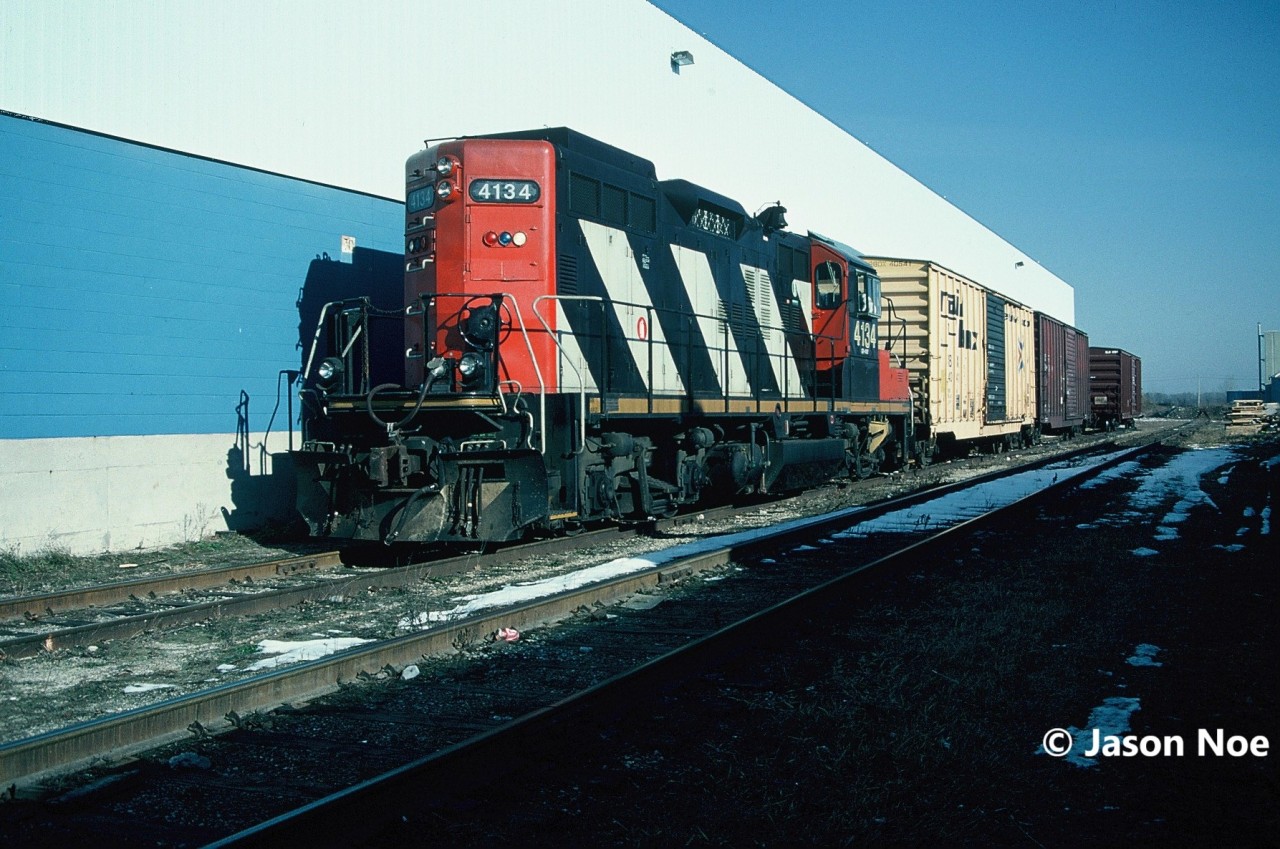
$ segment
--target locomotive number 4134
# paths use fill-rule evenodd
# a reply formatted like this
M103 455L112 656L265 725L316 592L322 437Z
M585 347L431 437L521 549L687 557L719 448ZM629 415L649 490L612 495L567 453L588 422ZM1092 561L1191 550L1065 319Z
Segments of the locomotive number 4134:
M483 203L534 203L540 198L540 187L535 181L518 180L477 179L471 182L469 190L470 197L473 201Z

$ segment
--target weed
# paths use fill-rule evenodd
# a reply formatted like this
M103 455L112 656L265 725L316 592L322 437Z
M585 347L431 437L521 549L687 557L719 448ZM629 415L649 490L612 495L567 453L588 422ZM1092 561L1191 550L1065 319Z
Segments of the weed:
M65 545L52 540L38 551L23 555L19 544L6 544L0 548L0 592L13 595L21 595L38 593L52 586L75 580L85 559L72 555Z
M182 521L182 538L184 542L191 543L204 539L208 534L209 525L213 515L207 504L197 504L194 514L184 514Z

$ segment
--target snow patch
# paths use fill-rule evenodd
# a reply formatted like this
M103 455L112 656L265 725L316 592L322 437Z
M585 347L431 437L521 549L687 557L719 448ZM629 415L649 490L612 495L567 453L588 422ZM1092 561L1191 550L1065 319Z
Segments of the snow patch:
M177 685L169 684L135 683L137 684L130 684L123 688L122 692L126 694L132 694L143 693L163 689L173 689Z
M1175 503L1158 519L1155 539L1159 541L1171 541L1179 538L1178 525L1188 520L1192 508L1203 506L1219 509L1208 494L1199 487L1201 478L1225 466L1230 466L1222 475L1227 475L1239 457L1233 448L1197 448L1175 456L1164 466L1154 469L1139 470L1140 483L1138 488L1127 497L1127 509L1101 518L1099 523L1119 526L1155 518L1162 506L1171 500Z
M1061 759L1081 768L1089 768L1097 765L1097 761L1093 758L1085 757L1083 753L1092 747L1093 735L1095 730L1103 736L1121 736L1130 731L1130 716L1140 709L1140 699L1130 697L1112 697L1104 700L1103 704L1092 709L1085 728L1081 729L1074 726L1065 729L1072 735L1073 741L1071 750ZM1043 746L1037 749L1036 755L1045 753Z
M1162 650L1155 645L1143 643L1135 647L1133 655L1126 659L1126 663L1132 666L1139 667L1160 667L1164 664L1155 660L1155 656Z
M255 662L247 667L247 671L259 671L293 663L315 660L346 649L373 641L365 638L346 637L348 638L327 638L296 642L288 641L264 640L258 643L258 652L274 656Z
M1061 480L1077 476L1114 458L1115 454L1089 458L1075 458L982 484L969 489L944 495L924 503L883 515L832 535L838 539L864 538L876 533L918 533L943 529L975 517L996 508L1010 504ZM1123 463L1100 474L1107 475L1127 465Z
M1140 463L1131 460L1123 462L1104 471L1088 481L1083 482L1080 486L1081 491L1095 488L1109 482L1127 477L1140 470Z

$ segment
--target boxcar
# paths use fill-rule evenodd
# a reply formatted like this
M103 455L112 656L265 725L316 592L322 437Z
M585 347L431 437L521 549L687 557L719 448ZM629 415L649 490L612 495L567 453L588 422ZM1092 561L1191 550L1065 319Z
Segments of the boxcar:
M1037 429L1045 433L1059 433L1072 436L1081 432L1089 417L1088 387L1090 367L1088 339L1085 333L1044 313L1035 312L1035 345L1038 364L1036 390Z
M878 270L882 282L883 316L879 329L881 345L890 342L899 350L898 337L905 337L906 358L915 402L914 414L917 449L925 460L935 451L960 453L975 445L995 450L1031 443L1035 431L1034 312L993 292L982 285L931 261L864 256Z
M1121 349L1100 347L1090 347L1089 351L1090 369L1089 378L1090 414L1092 426L1106 430L1114 429L1119 426L1133 427L1142 410L1141 358Z

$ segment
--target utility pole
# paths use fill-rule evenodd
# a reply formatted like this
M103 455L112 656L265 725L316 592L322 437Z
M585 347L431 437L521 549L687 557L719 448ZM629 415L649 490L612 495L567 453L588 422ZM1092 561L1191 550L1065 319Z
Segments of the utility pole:
M1258 343L1258 369L1259 379L1258 386L1261 398L1265 387L1264 380L1264 347L1263 343L1264 337L1260 321L1257 325Z

